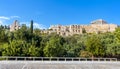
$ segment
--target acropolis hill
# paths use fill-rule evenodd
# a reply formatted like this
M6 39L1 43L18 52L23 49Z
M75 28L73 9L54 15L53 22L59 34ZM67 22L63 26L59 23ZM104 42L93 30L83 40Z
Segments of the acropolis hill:
M115 31L115 28L119 27L115 24L109 24L105 21L101 19L97 19L99 20L92 21L89 25L69 25L65 26L61 25L51 25L49 29L50 30L42 30L42 33L49 33L47 34L54 32L55 32L60 35L64 36L68 36L76 34L89 33L100 33L111 32Z
M111 32L115 31L115 28L119 27L115 24L109 24L105 21L101 19L99 19L97 20L92 21L89 25L69 25L65 26L61 25L51 25L49 29L45 30L41 30L40 34L41 33L45 33L48 34L52 33L56 33L62 36L68 36L76 34L91 33L100 33ZM10 29L10 31L12 31L16 30L20 28L20 26L16 20L11 26Z

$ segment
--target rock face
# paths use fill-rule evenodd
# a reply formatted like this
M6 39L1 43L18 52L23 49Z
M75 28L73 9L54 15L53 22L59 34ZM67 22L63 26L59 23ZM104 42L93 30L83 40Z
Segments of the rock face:
M120 62L105 61L0 61L0 69L120 69Z

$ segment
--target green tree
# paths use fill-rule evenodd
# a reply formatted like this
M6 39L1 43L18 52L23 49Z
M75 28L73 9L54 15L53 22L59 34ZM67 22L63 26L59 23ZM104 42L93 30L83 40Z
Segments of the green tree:
M13 40L13 41L9 43L11 44L6 43L5 45L4 43L2 55L5 56L20 56L22 51L21 52L22 45L22 41L19 40L15 41L17 40Z
M24 25L25 26L20 27L22 28L14 32L14 40L24 40L28 42L32 42L32 40L33 34L30 33L29 28Z
M41 30L39 29L34 29L34 34L39 35L40 35Z
M86 49L84 48L84 44L83 40L80 35L76 35L72 36L64 37L65 41L64 42L64 46L63 46L65 50L64 55L66 57L79 57L79 53L80 51Z
M27 41L19 40L13 40L13 41L9 43L11 44L6 43L5 45L4 43L2 54L4 56L31 56L29 57L33 56L31 57L35 56L39 56L40 55L39 52L39 48L30 44L30 43L25 42Z
M6 33L6 30L4 29L0 29L0 42L4 42L3 43L8 41L8 37Z
M92 57L92 53L91 53L87 51L83 51L85 50L81 51L80 52L80 57L87 58Z
M86 33L86 32L85 28L82 28L82 33Z
M22 49L23 53L22 52L22 56L35 57L36 57L40 56L39 52L39 48L35 46L31 45L28 43L24 45Z
M119 57L120 55L120 43L114 43L116 44L112 43L114 44L109 44L108 43L106 52L108 57Z
M103 46L101 40L97 35L93 35L87 39L86 44L86 50L91 53L92 53L93 56L100 57L104 56L105 52L104 44Z
M114 32L116 39L117 42L120 43L120 27L116 28L115 32Z
M53 35L49 40L44 48L44 55L47 57L62 57L62 55L64 51L63 47L61 46L64 45L60 42L62 42L62 38L58 35Z

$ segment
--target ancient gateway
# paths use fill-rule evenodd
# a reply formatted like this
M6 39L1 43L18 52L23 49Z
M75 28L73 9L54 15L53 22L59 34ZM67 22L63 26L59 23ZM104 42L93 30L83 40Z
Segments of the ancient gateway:
M115 24L109 24L105 21L101 19L99 19L97 20L92 21L89 25L65 25L67 26L61 25L51 25L49 29L42 29L40 33L44 33L48 34L52 33L56 33L63 36L68 36L76 34L89 33L100 33L111 32L115 31L115 28L119 27ZM10 31L14 31L19 29L20 28L20 24L19 26L18 21L16 21L11 25L10 30Z

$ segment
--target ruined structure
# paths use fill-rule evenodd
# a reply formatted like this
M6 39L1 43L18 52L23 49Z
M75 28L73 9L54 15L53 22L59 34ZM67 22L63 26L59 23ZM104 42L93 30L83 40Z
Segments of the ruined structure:
M10 31L14 31L20 29L20 26L18 21L16 19L12 25L10 25Z
M49 34L54 32L58 34L63 36L67 36L76 34L89 33L100 33L111 32L115 31L115 28L117 28L117 25L113 24L109 24L105 21L101 19L97 19L99 20L92 21L90 25L70 25L66 26L60 25L54 25L50 26L49 30L42 30L41 33L45 33Z

